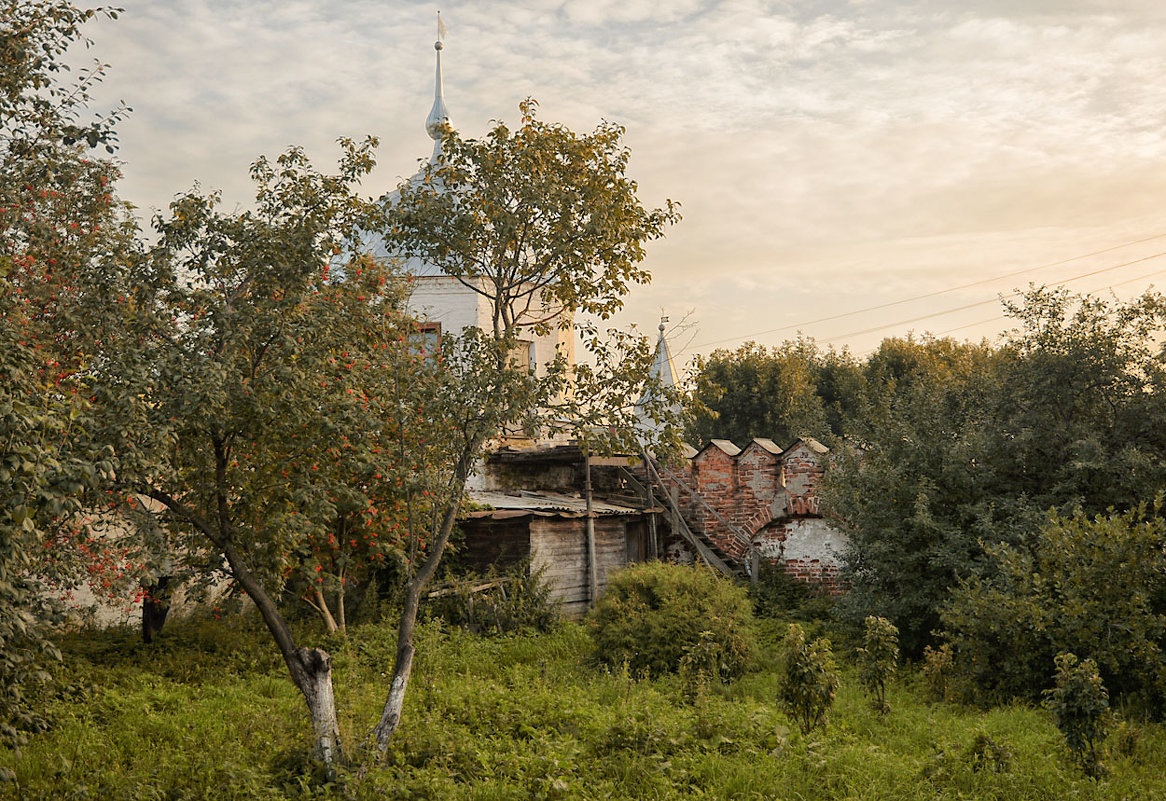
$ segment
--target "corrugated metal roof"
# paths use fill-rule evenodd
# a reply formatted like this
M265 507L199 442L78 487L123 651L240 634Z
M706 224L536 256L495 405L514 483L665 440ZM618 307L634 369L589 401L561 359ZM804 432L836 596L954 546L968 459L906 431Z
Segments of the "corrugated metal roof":
M523 491L516 493L470 490L467 495L472 502L493 508L469 512L464 517L471 518L510 519L527 515L544 516L581 517L586 515L587 507L586 500L579 496L548 492ZM642 514L643 509L615 504L608 501L592 500L592 511L598 516Z

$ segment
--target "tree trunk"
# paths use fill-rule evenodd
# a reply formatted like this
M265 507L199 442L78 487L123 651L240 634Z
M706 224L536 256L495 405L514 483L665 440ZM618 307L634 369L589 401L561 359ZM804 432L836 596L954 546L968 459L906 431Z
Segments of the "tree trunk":
M316 602L314 605L325 624L327 633L332 634L338 630L338 625L330 610L323 592L318 584L313 587Z
M311 717L315 742L315 757L325 764L329 777L333 775L335 765L343 762L339 728L332 680L330 655L319 648L299 648L295 654L303 674L295 677L293 670L293 679L305 697Z
M283 656L293 682L305 698L312 722L315 741L315 757L324 763L329 779L335 775L335 766L344 762L331 675L331 659L329 654L321 649L298 648L287 625L273 600L246 566L241 556L231 540L223 538L217 542L228 562L233 576L254 603Z
M399 642L392 680L381 718L374 730L377 761L382 760L387 752L392 736L400 723L405 695L410 678L415 650L412 642L416 616L415 606L410 617L408 612L403 613L401 623L402 635L399 636ZM406 627L408 632L406 637L404 634Z
M329 654L321 649L297 648L290 629L280 613L276 604L257 578L253 575L231 537L231 528L225 510L225 502L220 495L220 514L221 528L217 529L164 492L152 489L148 494L192 524L216 546L227 560L231 574L255 605L281 653L293 682L305 698L312 722L316 757L324 763L329 780L334 777L336 764L344 764L331 675L331 659ZM223 462L221 458L218 473L222 485Z
M171 592L170 585L172 577L168 575L158 577L156 582L150 585L142 585L147 592L142 603L142 631L143 641L148 644L153 642L154 636L161 632L170 608Z
M461 488L447 506L427 559L409 584L398 630L398 646L392 679L380 720L374 729L375 741L375 761L383 761L393 735L400 722L405 695L410 678L415 650L413 640L417 614L422 593L436 570L460 511L463 491L473 459L484 441L484 435L478 435L469 442L455 468L453 486Z

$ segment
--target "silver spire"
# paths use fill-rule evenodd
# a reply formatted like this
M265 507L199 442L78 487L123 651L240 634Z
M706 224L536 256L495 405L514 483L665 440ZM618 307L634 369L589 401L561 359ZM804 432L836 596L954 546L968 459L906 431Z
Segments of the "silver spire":
M433 44L436 52L435 97L434 102L425 124L427 133L435 142L433 160L437 159L441 152L441 127L451 122L443 97L444 92L441 59L441 53L443 49L443 40L446 30L439 13L438 18L438 25L439 39Z

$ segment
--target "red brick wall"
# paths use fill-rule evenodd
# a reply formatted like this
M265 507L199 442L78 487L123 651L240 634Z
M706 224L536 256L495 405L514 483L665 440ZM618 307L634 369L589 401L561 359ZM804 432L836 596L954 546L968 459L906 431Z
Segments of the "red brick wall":
M820 514L816 490L824 471L822 464L824 455L802 441L781 456L755 441L735 456L714 445L707 447L674 472L723 518L760 545L765 542L775 545L785 539L785 529L795 522L790 518L816 518ZM730 556L742 557L748 548L720 519L682 488L678 488L678 500L686 521ZM783 560L792 576L826 585L833 592L838 591L838 565L827 558L798 558Z
M737 456L737 463L739 491L733 507L731 520L736 525L745 529L751 534L756 530L747 528L754 517L771 507L780 489L780 476L781 468L778 456L755 442L750 444Z
M735 509L739 492L736 458L714 446L705 449L691 460L694 482L691 486L703 498L704 502L726 520L735 523ZM737 539L727 525L710 512L705 505L689 497L686 517L707 537L715 542L722 551L734 557L744 555L747 546Z

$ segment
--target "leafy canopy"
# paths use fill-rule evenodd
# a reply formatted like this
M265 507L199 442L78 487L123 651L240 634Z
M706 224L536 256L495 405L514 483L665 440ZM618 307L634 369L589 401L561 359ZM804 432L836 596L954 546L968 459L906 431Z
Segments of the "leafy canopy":
M498 121L482 140L464 139L448 126L441 135L442 159L427 166L424 182L402 185L399 199L394 205L389 240L399 253L423 260L491 300L496 335L508 333L508 326L571 326L575 311L606 318L619 309L630 284L649 282L650 275L641 265L645 243L662 235L666 227L679 219L678 208L669 200L662 209L645 209L636 196L637 184L625 175L630 152L622 142L623 127L605 121L589 134L577 134L562 125L544 123L535 116L537 103L531 98L521 103L521 124L515 131Z
M39 722L26 706L24 690L45 675L40 668L56 653L44 626L63 611L54 601L70 592L86 574L109 587L123 567L99 548L91 547L76 519L85 494L112 468L104 450L88 448L82 435L89 424L89 374L119 327L125 258L134 253L133 228L111 190L118 173L111 163L86 157L86 148L104 145L111 153L115 142L114 127L124 108L88 123L80 122L90 91L105 69L99 64L69 82L64 56L71 46L86 43L80 28L97 13L55 0L0 2L0 742L13 743Z

